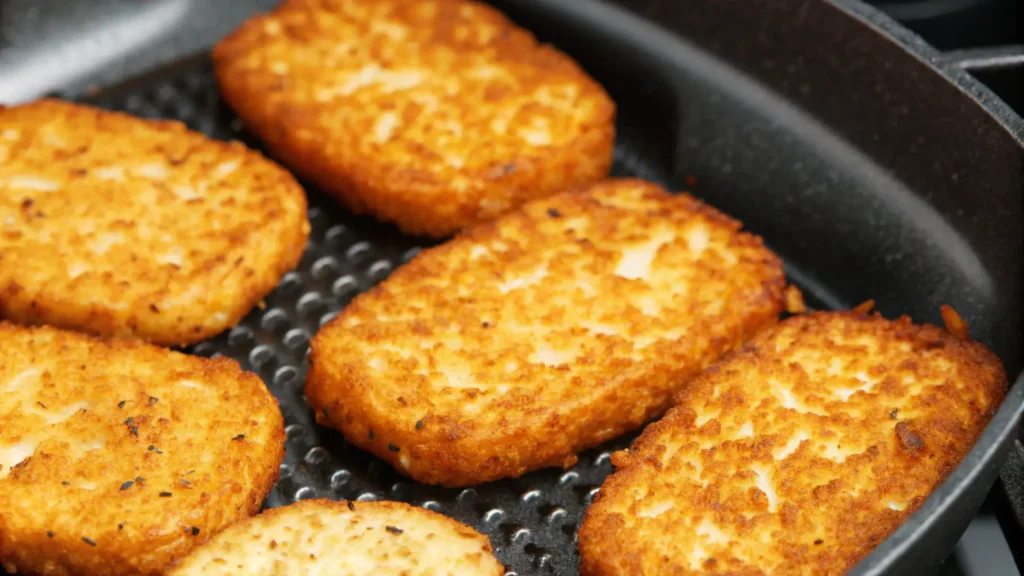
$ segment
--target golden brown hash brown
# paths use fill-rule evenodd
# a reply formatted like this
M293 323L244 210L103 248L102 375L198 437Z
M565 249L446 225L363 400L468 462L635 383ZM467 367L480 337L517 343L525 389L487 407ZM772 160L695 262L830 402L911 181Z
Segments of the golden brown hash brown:
M166 345L183 345L205 339L233 325L276 285L282 275L298 263L309 231L304 192L288 172L239 143L215 142L177 122L145 120L53 99L0 109L0 316L22 323L54 325L100 335L133 336Z
M268 511L228 528L185 559L180 566L170 571L167 576L206 576L229 575L305 576L312 574L330 574L334 576L361 576L373 574L419 576L502 576L505 568L494 558L488 538L469 527L438 513L399 502L339 502L324 500L309 500Z
M283 421L276 402L256 375L242 371L234 360L197 358L134 341L102 340L49 327L27 328L0 321L0 523L0 567L27 576L108 576L160 574L171 559L186 553L229 524L256 513L275 482L284 453Z
M444 236L529 200L600 180L607 175L612 160L615 106L603 89L566 55L538 41L490 6L465 0L290 0L268 14L255 17L217 45L212 56L223 97L278 158L352 210L392 222L408 233Z
M893 321L858 312L818 313L788 318L710 368L679 394L678 403L662 420L649 426L630 449L612 455L617 471L607 478L580 528L581 573L586 576L640 574L804 575L845 573L897 528L959 463L1000 405L1008 386L1001 363L986 347L931 325L914 325L908 317Z
M672 394L712 361L776 319L782 307L785 281L780 261L756 236L738 231L742 225L687 195L675 196L650 183L637 180L612 180L587 189L534 201L496 220L470 229L457 238L420 254L379 286L358 297L314 337L306 393L320 423L341 430L352 443L390 462L401 472L421 482L457 486L521 475L536 468L574 464L575 453L635 428L668 409Z

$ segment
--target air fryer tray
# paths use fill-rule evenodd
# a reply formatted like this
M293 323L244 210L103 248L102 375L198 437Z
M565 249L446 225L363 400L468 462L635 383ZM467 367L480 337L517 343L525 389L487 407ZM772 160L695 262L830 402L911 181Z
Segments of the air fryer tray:
M399 475L389 465L347 443L340 433L317 426L304 396L308 342L316 331L359 293L371 287L432 242L400 233L396 228L344 211L329 197L303 181L309 199L310 239L298 268L285 274L277 288L235 327L220 336L192 347L189 352L205 357L226 356L238 360L244 368L259 374L280 403L287 432L286 456L279 479L265 505L275 507L311 498L403 501L445 514L472 526L489 536L500 561L506 565L509 575L576 573L578 561L575 536L585 509L612 468L610 453L628 446L637 434L627 435L581 455L573 468L541 470L522 477L463 489L450 489L418 484ZM87 98L90 103L143 117L176 119L214 138L239 140L258 150L261 144L245 131L242 122L221 102L207 56L186 60ZM620 130L612 175L641 177L661 182L659 165L638 153L626 130ZM821 305L815 294L803 285L809 305Z

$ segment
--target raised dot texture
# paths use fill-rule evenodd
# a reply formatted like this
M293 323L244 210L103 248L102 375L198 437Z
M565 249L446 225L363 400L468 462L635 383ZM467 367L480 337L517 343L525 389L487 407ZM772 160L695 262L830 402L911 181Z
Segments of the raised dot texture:
M261 345L254 348L249 355L249 360L251 364L257 368L269 362L273 355L273 351L270 347Z
M351 473L346 469L342 469L334 472L330 477L330 486L332 490L337 490L347 484L351 477Z
M229 333L228 338L228 344L233 347L242 347L251 346L255 340L255 336L252 330L243 326L234 327Z
M284 275L278 285L278 292L282 294L290 294L300 289L302 285L302 280L301 275L293 271L294 272L289 272Z
M289 322L287 313L283 310L279 309L270 309L263 316L260 323L262 329L267 332L276 332L287 327Z
M319 259L314 262L311 268L312 277L316 279L324 279L336 275L341 269L341 265L336 258L332 256L328 256Z
M294 383L297 375L297 370L293 367L287 365L276 370L273 379L275 385L282 386L288 385Z
M310 316L321 310L326 305L318 292L309 292L302 296L297 303L296 307L300 314L306 316Z
M296 328L288 331L283 339L283 343L289 348L294 350L307 345L309 341L310 337L309 333L304 329L300 328Z
M310 449L306 454L304 459L307 464L314 466L318 465L327 460L328 455L325 449L319 446L317 446Z
M351 276L343 276L335 281L332 286L332 291L334 295L340 298L350 298L356 294L359 290L358 282Z
M390 274L392 267L391 263L385 260L381 260L372 264L367 271L367 276L373 281L380 281L386 278L388 274Z
M315 489L309 486L305 486L296 490L294 497L295 501L307 500L308 499L316 498L317 494Z
M346 250L345 255L347 259L353 262L361 262L367 257L371 249L371 245L367 242L358 242Z
M303 438L305 435L305 429L302 425L298 424L291 424L285 427L286 436L287 440L291 441Z

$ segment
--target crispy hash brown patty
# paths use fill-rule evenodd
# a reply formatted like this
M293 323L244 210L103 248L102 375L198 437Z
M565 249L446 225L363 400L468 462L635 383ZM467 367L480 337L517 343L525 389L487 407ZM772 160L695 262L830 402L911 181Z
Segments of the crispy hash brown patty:
M395 223L408 233L444 236L529 200L605 178L612 163L615 106L604 90L564 53L541 43L488 5L462 0L288 0L271 13L255 17L217 45L213 53L215 70L224 98L270 150L296 172L332 194L349 209Z
M612 180L584 190L537 200L490 223L477 226L441 246L426 250L375 288L359 296L313 338L306 395L321 424L342 430L350 442L390 462L401 472L421 482L458 486L517 476L536 468L574 464L575 453L635 428L668 408L672 394L710 363L761 328L777 321L786 285L781 263L755 236L740 231L740 224L687 195L674 195L641 180Z
M680 574L844 574L911 515L971 447L1004 398L1008 381L999 360L984 346L930 325L913 325L908 317L893 321L856 312L810 314L787 319L716 364L680 393L678 404L660 421L649 426L630 449L612 455L617 471L605 480L579 531L582 575Z
M330 574L336 576L362 576L371 574L421 576L501 576L506 571L495 558L488 538L469 527L438 513L399 502L339 502L324 500L307 500L285 507L273 509L226 529L169 572L168 576L208 576L229 575L304 576L312 574Z
M0 322L0 567L25 575L69 576L74 575L109 576L160 573L172 558L186 553L229 524L256 513L275 482L284 454L284 424L276 402L256 375L242 371L233 360L196 358L134 341L108 341L48 327L28 328Z
M298 262L309 231L304 192L288 172L240 144L217 142L172 121L151 121L60 101L46 100L0 110L0 316L22 323L53 325L100 335L134 336L164 345L186 345L214 335L237 323Z

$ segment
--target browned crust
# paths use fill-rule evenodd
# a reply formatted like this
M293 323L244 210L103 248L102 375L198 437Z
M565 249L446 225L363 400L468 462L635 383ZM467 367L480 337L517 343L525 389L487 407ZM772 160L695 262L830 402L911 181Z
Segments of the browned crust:
M424 483L458 486L517 476L541 467L572 465L577 452L635 428L668 408L672 394L714 359L775 320L782 309L785 280L780 261L754 236L740 231L741 224L686 195L675 196L650 183L637 180L611 180L584 190L533 201L493 222L479 225L441 246L425 251L379 286L356 298L338 317L319 331L312 341L306 395L320 424L340 429L351 443L391 463L402 473ZM665 231L674 238L658 250L650 280L627 280L614 273L622 250L645 243ZM579 350L577 358L551 362L532 359L546 347ZM529 277L540 267L548 273L537 285L500 293L503 283ZM696 254L688 248L689 234L707 234L704 252ZM660 309L652 315L642 310L646 302ZM591 332L588 323L606 327L604 333Z
M165 345L186 345L211 337L236 324L300 260L309 231L304 193L291 174L240 143L215 142L177 122L148 120L55 100L45 100L0 110L0 238L0 316L25 324L48 324L99 335L132 336Z
M310 499L267 510L260 514L236 523L195 550L195 555L178 559L166 576L195 573L203 567L198 557L202 552L222 548L225 555L231 555L232 545L221 543L244 538L250 529L274 525L279 517L291 515L299 511L321 513L340 512L344 514L359 512L372 514L379 511L392 511L401 513L411 520L425 520L440 524L439 528L451 531L455 537L479 543L481 553L490 558L481 562L494 566L494 576L505 574L505 568L493 557L493 549L488 537L469 526L442 514L401 502L391 501L336 501L325 499ZM429 558L431 550L414 550L408 553ZM346 551L336 550L338 560L343 566ZM303 550L297 550L296 555L304 554ZM441 533L440 538L449 537Z
M994 415L1006 393L1007 380L1000 361L984 346L930 325L915 325L906 317L891 321L861 312L821 312L787 319L714 365L679 394L678 403L663 419L649 426L630 449L612 455L617 471L606 479L580 530L581 574L588 576L638 574L842 574L853 566L911 515L957 465ZM757 482L767 481L776 498L775 504ZM776 388L789 385L788 400ZM851 390L866 383L873 382L865 392ZM828 450L846 454L841 462ZM802 410L822 410L823 417ZM844 402L835 398L852 392Z
M615 106L604 90L564 53L540 43L493 8L467 0L358 0L345 2L289 1L270 13L253 18L217 45L212 56L222 95L273 154L305 178L336 197L348 209L395 223L407 233L444 236L531 199L600 180L607 175L613 158ZM420 75L416 85L387 90L369 82L352 92L318 100L318 92L337 90L372 66L397 75L409 70ZM550 140L545 146L532 143L519 133L547 122ZM376 136L383 115L394 115L393 133L384 140ZM546 104L541 94L570 93ZM481 69L498 71L496 77L479 75ZM491 128L496 119L505 127Z
M132 340L106 340L47 327L26 328L0 321L0 391L26 370L38 372L30 378L38 378L37 406L43 413L56 413L79 401L89 407L51 425L24 411L10 412L12 396L0 394L0 448L43 435L32 456L0 477L0 566L27 576L107 576L160 574L173 558L184 555L228 525L257 513L278 477L284 455L285 427L276 401L256 375L242 371L235 360L195 358ZM85 456L75 449L83 443L103 442ZM182 380L197 384L201 391L181 384ZM121 490L127 480L135 482Z

